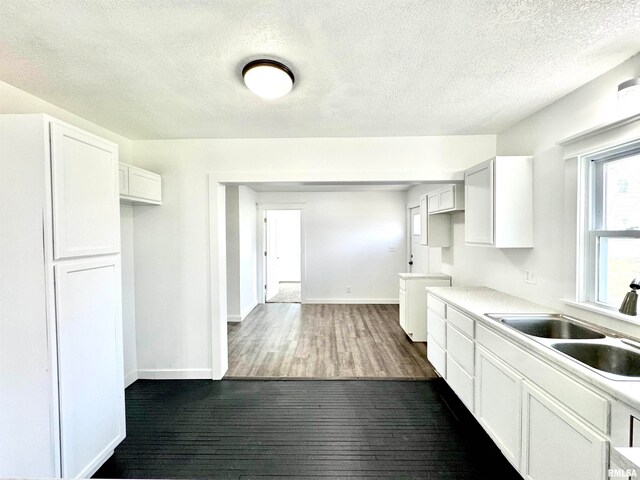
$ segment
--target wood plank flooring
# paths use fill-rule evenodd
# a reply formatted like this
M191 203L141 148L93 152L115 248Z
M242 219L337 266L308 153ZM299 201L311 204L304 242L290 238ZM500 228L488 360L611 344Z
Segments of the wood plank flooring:
M228 324L229 368L225 378L257 377L257 378L401 378L425 379L438 377L426 357L426 344L411 342L398 324L398 305L333 305L259 304L241 324Z
M127 420L127 438L96 474L96 478L165 478L262 479L286 478L311 479L361 478L428 479L521 479L469 413L441 379L430 381L257 381L253 380L191 381L138 381L126 390Z

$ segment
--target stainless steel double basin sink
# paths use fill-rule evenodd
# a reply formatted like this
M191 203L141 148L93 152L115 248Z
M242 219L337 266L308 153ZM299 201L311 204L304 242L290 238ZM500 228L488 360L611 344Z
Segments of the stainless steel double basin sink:
M640 344L630 339L625 338L610 330L595 326L574 318L559 314L485 314L489 317L534 339L605 377L615 380L640 381Z

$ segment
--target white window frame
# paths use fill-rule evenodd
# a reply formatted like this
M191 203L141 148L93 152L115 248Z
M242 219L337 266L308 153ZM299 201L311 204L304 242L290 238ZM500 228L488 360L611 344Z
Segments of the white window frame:
M578 294L579 301L612 311L616 311L618 307L603 303L598 300L603 281L599 271L598 245L602 238L640 238L640 230L607 230L603 229L604 212L603 173L604 167L607 163L640 154L640 139L587 155L581 156L584 175L585 197L583 203L585 207L582 225L582 241L578 240L578 248L581 253L581 264L578 270Z

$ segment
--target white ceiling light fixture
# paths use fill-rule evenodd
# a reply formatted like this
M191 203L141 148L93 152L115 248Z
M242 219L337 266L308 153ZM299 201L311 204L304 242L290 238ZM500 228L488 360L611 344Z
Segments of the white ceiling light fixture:
M242 73L244 82L249 89L257 95L265 99L273 99L281 97L290 92L295 81L294 75L290 68L283 64L273 60L261 59L250 62L243 68Z
M623 82L618 85L618 106L619 114L624 117L640 113L640 76Z

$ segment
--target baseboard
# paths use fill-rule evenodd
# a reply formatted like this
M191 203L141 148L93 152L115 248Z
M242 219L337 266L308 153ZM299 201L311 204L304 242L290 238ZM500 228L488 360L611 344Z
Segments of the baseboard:
M125 375L124 382L124 387L126 388L135 382L138 378L138 373L136 369Z
M228 315L227 318L227 322L230 323L238 323L242 322L243 318L241 315Z
M361 298L306 298L303 303L308 304L399 304L399 298L375 298L371 299Z
M244 309L241 309L241 316L240 314L241 319L240 321L244 320L258 304L258 302L256 299L250 306Z
M154 369L152 370L138 370L137 374L138 379L153 380L166 380L189 379L212 379L212 369Z

